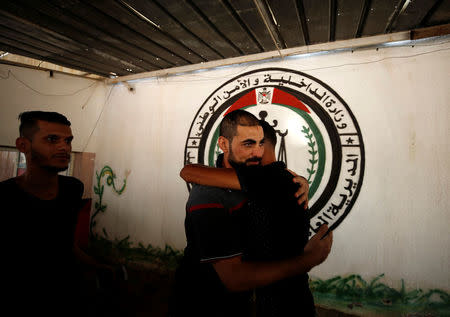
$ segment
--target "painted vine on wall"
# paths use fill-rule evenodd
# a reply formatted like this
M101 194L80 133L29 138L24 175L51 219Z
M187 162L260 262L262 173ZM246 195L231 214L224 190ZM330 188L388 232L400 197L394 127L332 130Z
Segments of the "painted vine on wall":
M97 224L96 217L101 213L105 213L107 206L103 201L104 185L101 184L102 178L106 176L106 184L111 187L116 194L120 195L126 190L127 181L130 171L126 171L122 187L118 189L114 182L116 175L110 166L105 165L100 172L96 171L96 177L97 183L94 187L94 193L98 196L98 200L94 206L94 212L91 218L90 229L90 251L100 257L105 256L127 261L136 261L159 262L160 266L169 269L175 269L184 252L174 249L167 244L164 249L150 245L145 246L140 242L136 248L129 240L130 236L120 239L110 239L105 228L102 229L103 237L93 232L94 228Z
M94 227L97 225L97 221L94 219L101 213L105 213L107 205L103 204L103 200L104 186L101 181L104 176L107 176L106 184L111 187L116 194L121 195L126 188L126 184L127 178L131 171L125 171L125 176L122 187L119 189L117 189L114 182L116 175L113 171L112 168L107 165L102 168L99 174L96 170L97 186L94 185L94 194L98 195L99 199L94 206L94 212L91 218L90 225L90 236L94 237L98 236L93 231ZM106 228L103 228L104 233Z

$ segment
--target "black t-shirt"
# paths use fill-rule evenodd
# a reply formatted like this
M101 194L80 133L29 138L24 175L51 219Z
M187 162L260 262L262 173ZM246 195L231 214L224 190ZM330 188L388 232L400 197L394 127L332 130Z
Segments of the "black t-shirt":
M303 206L298 205L297 200L294 195L299 185L293 182L293 176L287 171L284 163L277 162L264 166L248 166L238 167L236 171L242 188L248 198L247 241L243 260L256 261L268 261L285 259L301 254L308 240L309 232L309 215ZM309 289L307 273L282 280L256 290L256 316L314 316L314 304L312 295Z
M6 266L2 272L6 277L9 294L12 298L20 298L24 300L35 300L44 306L46 302L54 304L57 298L71 296L76 282L76 264L73 252L74 237L78 213L81 207L81 200L83 192L83 184L78 180L72 177L58 176L59 189L57 198L50 200L42 200L22 190L17 184L15 177L0 183L0 198L2 217L3 264Z
M308 240L309 230L309 215L303 206L298 205L297 200L294 195L300 185L293 182L293 176L287 171L284 162L276 162L263 166L238 167L236 171L242 188L249 200L249 214L250 230L246 256L252 260L277 260L301 254Z

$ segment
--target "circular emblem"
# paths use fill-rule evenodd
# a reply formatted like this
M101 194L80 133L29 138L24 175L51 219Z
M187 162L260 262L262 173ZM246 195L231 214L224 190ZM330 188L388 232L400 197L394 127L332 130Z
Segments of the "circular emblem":
M342 98L326 84L310 75L298 71L281 68L265 68L244 73L228 81L214 91L206 100L196 114L189 131L185 147L184 164L194 163L213 166L220 151L217 142L219 135L219 125L224 115L236 109L245 109L260 119L265 120L275 128L278 140L276 150L279 160L285 162L289 169L306 178L310 184L309 205L311 217L310 235L314 233L324 223L334 230L349 213L357 198L363 181L365 160L363 140L359 126L351 110Z

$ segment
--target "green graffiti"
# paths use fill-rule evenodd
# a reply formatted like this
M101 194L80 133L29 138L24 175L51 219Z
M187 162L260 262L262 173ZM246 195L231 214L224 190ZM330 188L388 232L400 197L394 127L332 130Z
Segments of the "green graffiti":
M316 143L313 140L313 135L314 134L310 133L310 129L305 126L303 126L302 132L304 133L306 138L309 140L308 145L310 149L310 150L307 151L311 154L312 158L308 161L311 163L311 167L307 168L308 176L307 180L310 185L312 183L311 179L312 175L316 172L314 169L315 164L319 161L316 158L316 154L319 152L314 148Z
M107 205L103 203L102 199L104 191L104 185L100 183L104 176L107 176L106 180L106 184L111 187L116 194L121 195L126 187L126 182L127 178L131 171L125 171L125 176L122 187L119 189L117 189L114 182L116 175L110 167L105 165L99 174L96 170L97 186L94 185L94 194L98 195L99 199L94 206L94 212L91 218L90 227L90 233L91 237L95 237L97 235L93 231L94 227L97 225L97 221L95 219L99 213L105 213ZM106 236L106 230L103 227L103 232Z
M346 277L337 276L326 280L314 279L310 281L310 286L317 304L348 312L352 311L356 313L374 312L405 313L424 313L441 316L442 315L450 314L450 295L442 290L436 289L432 289L425 292L421 289L406 290L403 278L401 281L402 287L398 290L381 283L380 281L384 274L378 275L369 282L367 282L359 275L353 274Z
M94 206L95 210L91 219L90 234L89 253L93 254L97 257L114 258L117 260L122 259L126 261L134 261L157 262L161 267L165 267L169 269L175 269L183 255L183 251L176 250L167 244L164 249L150 245L145 246L140 242L137 247L133 247L133 243L129 241L130 235L120 239L115 238L111 240L105 228L102 229L103 237L94 233L93 230L97 223L95 219L99 213L105 213L107 206L103 201L104 185L101 184L101 180L106 176L106 185L110 186L116 194L121 195L126 188L127 180L130 171L126 171L122 187L118 189L114 182L116 175L109 166L104 166L100 173L96 172L97 183L94 187L94 192L99 198Z
M134 247L132 242L129 241L130 237L129 235L122 239L118 239L110 240L105 230L105 237L97 236L91 239L90 248L90 252L98 257L103 258L114 259L119 262L144 262L156 264L160 268L163 270L175 270L179 263L183 255L183 251L175 249L166 244L164 248L156 247L151 244L145 246L139 242L137 247Z

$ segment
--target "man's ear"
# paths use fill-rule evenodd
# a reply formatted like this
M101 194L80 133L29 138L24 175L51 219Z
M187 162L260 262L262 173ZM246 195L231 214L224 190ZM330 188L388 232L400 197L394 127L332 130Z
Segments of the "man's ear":
M224 152L224 154L228 153L229 152L229 148L230 144L229 145L229 140L223 136L219 136L218 143L219 148Z
M29 152L31 145L31 144L30 140L25 137L18 137L16 140L16 148L21 152L25 154Z

